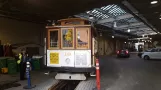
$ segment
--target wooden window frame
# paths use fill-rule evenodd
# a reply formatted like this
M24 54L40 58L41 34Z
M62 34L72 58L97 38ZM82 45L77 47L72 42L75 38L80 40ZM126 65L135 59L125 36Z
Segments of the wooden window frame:
M90 39L90 32L91 34L90 30L91 31L89 27L79 27L75 29L76 33L76 38L75 36L76 40L76 49L86 50L90 49L90 42L91 44ZM77 39L78 35L77 36L78 32L78 29L81 29L84 28L88 29L88 47L87 48L79 47L78 46L78 37Z
M55 49L60 49L60 29L49 29L48 32L48 49L52 50ZM51 47L50 44L51 40L50 42L50 32L52 32L53 31L58 31L58 47Z
M61 49L74 49L75 45L74 40L75 42L75 36L74 38L75 31L74 33L74 28L69 28L71 27L67 28L69 27L65 28L61 28L61 35L60 35L61 37ZM63 35L62 31L65 29L72 29L73 42L73 46L71 47L63 47L63 38L62 34Z

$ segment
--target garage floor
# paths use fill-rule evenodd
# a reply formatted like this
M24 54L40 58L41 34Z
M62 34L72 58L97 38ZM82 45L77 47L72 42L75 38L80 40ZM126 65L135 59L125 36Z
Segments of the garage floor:
M116 58L116 56L105 56L100 58L100 62L101 78L101 90L161 90L161 60L153 60L145 61L139 58L136 54L132 54L130 58ZM33 77L32 81L34 85L39 85L36 87L40 87L39 84L47 82L53 78L52 76L48 76L44 75L44 72L46 71L36 71L31 73ZM23 86L27 84L27 83L26 79L25 81L20 81L21 86L19 87L12 88L6 90L22 90ZM14 78L17 79L17 77Z
M101 85L102 89L100 90L161 90L161 60L155 60L145 61L139 58L136 54L132 54L130 58L116 58L115 56L109 57L104 57L100 58L100 62L101 68L100 66L101 74Z
M47 86L48 82L54 82L51 80L55 79L53 78L55 75L55 73L53 73L49 75L45 75L44 73L48 71L46 70L41 70L39 71L32 71L31 74L32 85L36 85L37 87L36 88L40 88L41 84L44 83L45 83ZM20 81L19 78L19 73L18 73L14 75L8 75L0 74L0 84L3 83L13 81L18 81L16 83L20 84L20 86L16 87L18 86L6 89L7 90L23 90L23 87L27 85L27 80ZM0 89L1 90L4 90L2 89L1 88L0 86ZM40 89L36 89L38 90Z

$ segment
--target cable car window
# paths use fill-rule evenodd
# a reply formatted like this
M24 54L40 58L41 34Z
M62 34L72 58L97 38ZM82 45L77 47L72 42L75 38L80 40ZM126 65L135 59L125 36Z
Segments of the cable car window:
M88 49L89 47L89 28L77 28L76 31L76 38L77 36L76 43L78 45L76 45L79 50L79 48L82 49Z
M62 28L61 33L62 36L61 37L62 41L61 39L62 43L62 48L74 48L73 42L74 40L73 41L73 36L74 32L73 34L73 28Z
M49 44L50 46L48 47L53 48L58 48L59 46L58 32L58 30L50 30L49 33Z

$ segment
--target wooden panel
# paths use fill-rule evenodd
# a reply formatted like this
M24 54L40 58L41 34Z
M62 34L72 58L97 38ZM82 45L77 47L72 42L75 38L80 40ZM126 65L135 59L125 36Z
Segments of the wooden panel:
M98 49L99 55L104 55L104 42L103 38L99 38L98 43L99 44L98 47L99 45Z
M73 25L85 25L85 20L84 19L76 18L71 18L67 19L63 19L58 21L62 24L60 25L67 26L70 25L68 26Z

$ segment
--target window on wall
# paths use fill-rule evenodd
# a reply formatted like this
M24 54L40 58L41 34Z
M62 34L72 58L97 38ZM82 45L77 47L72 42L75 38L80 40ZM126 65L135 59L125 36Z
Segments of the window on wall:
M58 32L58 30L51 30L49 31L50 39L49 37L50 41L49 40L50 47L48 48L58 48L59 46Z
M74 41L73 36L74 36L73 33L74 35L73 30L75 29L71 28L62 28L61 32L62 34L61 33L62 36L61 37L62 41L61 39L62 43L62 48L74 48L73 41Z
M88 49L89 47L89 28L77 28L76 31L76 39L77 37L76 42L77 45L76 45L78 49Z

